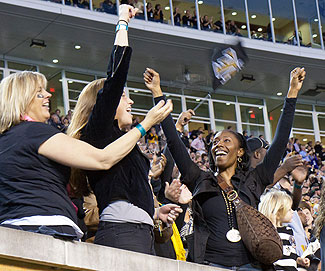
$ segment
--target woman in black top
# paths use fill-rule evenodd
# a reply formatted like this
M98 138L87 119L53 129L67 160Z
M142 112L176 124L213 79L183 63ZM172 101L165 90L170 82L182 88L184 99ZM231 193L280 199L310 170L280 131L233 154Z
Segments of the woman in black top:
M186 149L179 137L171 116L167 117L162 123L163 130L167 138L168 147L183 177L183 183L187 185L193 194L193 200L194 234L192 242L189 242L189 260L199 263L208 263L212 265L228 268L235 266L242 270L255 270L251 265L255 261L239 238L236 217L232 204L228 201L218 185L215 175L220 174L226 182L234 188L245 202L256 208L260 197L266 186L272 183L274 174L287 144L293 121L297 95L302 86L305 75L304 69L297 68L291 72L290 85L288 93L273 142L266 155L263 162L254 169L250 168L248 150L245 138L239 133L229 130L225 130L216 134L212 144L213 172L205 172L200 170L190 158ZM160 88L159 74L152 70L148 70L144 75L144 79L147 86L152 92L156 102L165 99Z
M88 181L96 197L100 215L100 222L95 240L96 244L104 245L149 254L154 254L152 233L153 227L153 219L159 218L166 223L172 223L180 210L177 205L171 204L154 209L153 195L148 178L150 163L148 159L136 145L126 157L108 171L101 171L87 172ZM123 92L126 81L132 50L128 45L128 36L126 27L121 27L117 33L108 68L108 76L106 80L97 80L86 86L79 97L69 129L67 134L81 139L96 147L103 146L122 137L132 124L132 117L131 113L133 101ZM169 100L164 106L160 105L153 108L147 115L155 115L154 122L145 120L136 126L143 130L143 136L152 126L165 118L172 111L172 104ZM120 5L119 10L119 24L127 24L135 12L134 8L128 5ZM87 180L78 174L74 174L76 180L75 184L80 185L81 189L87 185Z
M174 23L176 26L180 26L181 18L181 16L179 12L179 8L177 6L174 10L173 14L174 18Z

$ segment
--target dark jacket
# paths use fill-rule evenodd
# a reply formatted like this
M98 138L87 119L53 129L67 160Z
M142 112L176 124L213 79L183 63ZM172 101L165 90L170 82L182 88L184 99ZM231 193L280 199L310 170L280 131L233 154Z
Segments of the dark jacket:
M206 244L210 234L207 224L204 218L203 212L199 202L200 197L205 197L209 194L214 193L221 193L220 189L217 183L217 179L212 172L205 172L199 169L195 163L191 160L184 145L177 135L176 129L170 114L162 123L162 127L167 138L168 147L183 177L183 183L185 183L193 194L192 206L193 210L194 226L194 239L189 246L189 260L199 263L203 263L205 259ZM243 201L257 209L260 197L266 186L273 182L273 177L286 146L290 133L293 121L296 101L296 99L287 99L285 101L284 107L273 142L266 155L263 162L254 169L250 168L247 172L237 169L235 174L231 179L233 186ZM166 97L159 97L154 100L157 103Z
M107 171L88 171L87 174L90 185L96 196L100 214L108 204L117 200L125 200L146 211L153 218L154 208L152 192L148 180L148 174L150 165L149 161L142 153L137 144L129 154L113 167ZM121 131L118 126L117 120L114 120L117 108L122 95L127 76L132 50L130 47L124 47L114 46L111 56L108 68L108 76L103 88L98 92L96 103L89 118L87 125L83 128L81 139L98 148L102 149L126 133Z

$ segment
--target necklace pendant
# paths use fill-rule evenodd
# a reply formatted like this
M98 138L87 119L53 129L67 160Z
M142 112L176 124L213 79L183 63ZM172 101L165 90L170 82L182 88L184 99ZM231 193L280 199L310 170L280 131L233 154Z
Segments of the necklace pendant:
M241 239L240 232L236 229L233 228L227 232L226 235L227 240L231 242L239 242Z

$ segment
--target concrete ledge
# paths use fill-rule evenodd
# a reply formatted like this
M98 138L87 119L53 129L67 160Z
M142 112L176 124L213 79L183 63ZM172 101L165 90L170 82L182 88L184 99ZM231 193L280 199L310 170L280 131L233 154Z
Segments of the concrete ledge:
M103 270L141 271L145 270L166 271L209 271L224 270L218 268L167 259L118 249L91 244L78 242L63 241L49 236L6 228L0 227L0 264L2 269L7 264L8 268L2 270L76 270ZM12 268L14 262L20 268ZM32 269L28 266L32 264L37 267ZM22 264L25 268L21 269Z

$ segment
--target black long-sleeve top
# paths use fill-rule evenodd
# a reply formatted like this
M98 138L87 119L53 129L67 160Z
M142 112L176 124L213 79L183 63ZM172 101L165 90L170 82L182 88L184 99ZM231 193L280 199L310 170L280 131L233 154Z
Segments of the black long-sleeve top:
M162 127L167 138L168 147L183 177L183 181L189 188L193 195L194 238L192 244L189 244L189 259L195 262L202 263L207 260L211 262L228 266L239 266L254 261L242 242L234 243L230 243L226 238L226 233L230 229L228 225L226 207L222 197L221 192L213 173L200 170L196 164L191 160L183 143L179 138L172 117L169 115L162 123ZM240 197L247 203L256 208L257 208L260 196L263 192L266 186L272 183L275 170L277 169L279 162L286 147L293 121L296 101L296 99L288 98L285 101L284 108L278 124L277 130L272 144L269 149L262 163L255 168L247 171L237 170L231 181L234 187L238 192ZM155 98L156 103L165 98L164 96ZM233 221L235 227L238 227L235 215Z
M117 200L125 200L146 211L152 218L154 213L154 208L152 192L148 180L148 174L150 166L149 160L144 156L138 146L136 145L129 154L118 163L110 169L105 171L88 171L87 174L90 185L96 196L100 213L108 206L108 204ZM89 118L87 125L83 128L81 139L98 148L104 148L126 133L121 131L118 126L117 120L114 120L117 108L122 95L126 80L132 51L131 47L126 47L114 46L111 56L107 72L108 76L103 88L98 92L96 103Z

